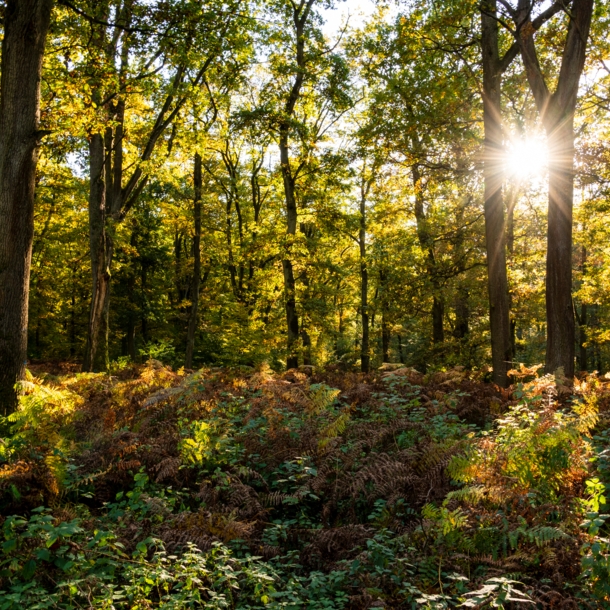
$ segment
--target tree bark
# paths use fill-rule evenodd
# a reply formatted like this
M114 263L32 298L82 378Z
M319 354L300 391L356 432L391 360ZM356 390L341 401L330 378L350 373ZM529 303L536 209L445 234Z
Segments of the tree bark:
M421 249L426 253L426 263L427 271L433 290L433 301L431 313L432 321L432 340L434 344L440 344L444 342L444 302L441 292L441 286L438 276L434 246L434 242L428 230L428 223L424 206L423 181L419 164L415 164L411 168L415 197L415 214L417 226L417 234ZM414 140L415 148L419 149L419 142Z
M43 55L53 2L49 0L8 0L5 7L0 87L0 413L7 415L14 411L17 405L17 392L14 385L24 376L27 353L27 338L29 283L34 223L34 198L36 166L38 157L40 104L40 84Z
M279 142L281 170L285 195L287 239L284 258L282 262L284 281L285 305L287 329L287 356L286 365L287 369L296 368L298 364L298 353L299 323L296 302L296 285L292 261L290 257L291 243L296 235L297 221L297 208L295 190L295 180L290 161L289 139L291 128L291 122L297 102L300 97L305 77L306 66L304 29L312 9L314 0L307 0L298 5L293 4L293 19L295 35L297 72L285 105L283 118L279 126Z
M89 224L90 249L92 280L92 295L89 320L88 336L83 365L84 371L97 371L108 370L108 351L107 347L110 275L110 268L113 252L112 235L106 230L107 216L105 173L105 160L106 152L102 134L98 133L91 136L89 145L90 159Z
M550 374L562 369L568 380L574 376L575 339L575 325L572 298L572 230L574 167L574 131L573 124L579 83L586 59L586 47L591 23L594 0L572 0L569 7L565 9L569 16L569 24L555 92L551 94L539 63L533 36L536 29L530 20L532 0L519 0L518 9L515 15L518 42L528 81L547 135L549 151L549 183L546 282L547 337L545 371Z
M187 334L187 340L185 362L185 368L192 368L196 329L198 320L198 309L201 278L201 206L202 184L201 156L196 152L194 162L194 236L193 251L194 259L193 274L191 292L191 306Z
M509 307L509 297L505 245L505 223L502 187L503 177L503 142L501 108L502 63L499 55L498 34L497 5L495 0L487 0L481 14L482 34L481 40L483 72L484 148L484 207L488 280L489 309L493 376L493 382L502 387L506 387L508 383L507 373L509 369L508 363L512 360L510 336Z
M358 244L359 242L360 260L361 288L361 315L362 329L361 352L361 371L367 374L370 370L370 347L369 324L368 297L368 272L366 256L366 201L371 184L371 181L361 184L360 211L360 222Z

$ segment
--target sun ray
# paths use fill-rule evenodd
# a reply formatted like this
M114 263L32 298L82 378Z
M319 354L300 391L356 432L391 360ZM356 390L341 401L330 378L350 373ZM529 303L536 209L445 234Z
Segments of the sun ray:
M546 145L544 141L538 138L514 140L508 143L505 164L508 177L516 177L520 179L539 177L543 175L547 166L548 158L548 154Z

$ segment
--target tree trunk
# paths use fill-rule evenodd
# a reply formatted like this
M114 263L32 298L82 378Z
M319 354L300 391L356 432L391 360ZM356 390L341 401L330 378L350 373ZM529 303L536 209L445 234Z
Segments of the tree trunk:
M460 286L458 292L455 303L455 325L454 336L458 339L465 339L469 332L469 317L470 313L469 304L469 296L468 292L464 287Z
M34 222L34 195L39 131L40 84L42 63L53 0L8 0L5 7L0 87L0 413L7 415L14 411L17 405L17 393L14 385L24 376L27 354L27 338L29 283Z
M496 19L497 6L495 0L488 0L481 14L482 28L483 91L484 127L484 207L488 279L488 284L493 380L499 387L506 387L508 383L508 364L512 359L510 343L509 297L505 245L505 223L502 187L503 177L503 141L501 117L501 89L502 73L498 42L498 23Z
M390 363L390 348L391 334L388 322L386 316L385 310L382 314L382 363Z
M579 319L580 337L579 336L580 354L579 362L581 371L588 371L588 353L586 345L587 339L587 322L588 312L586 303L582 303Z
M359 244L360 256L361 288L361 313L362 329L361 352L361 372L368 373L370 369L370 348L369 325L368 298L368 273L366 257L366 197L369 189L364 185L361 185L360 212ZM366 186L370 187L370 183Z
M298 5L292 4L296 51L296 64L297 68L294 80L284 108L284 113L279 128L279 142L281 170L285 195L287 238L285 249L285 256L282 263L284 282L284 291L287 331L287 352L286 369L298 367L298 352L299 324L296 303L296 285L290 251L296 233L297 223L297 207L295 193L295 177L292 171L290 159L289 137L291 129L291 123L297 102L300 98L307 65L307 59L305 55L305 26L310 15L314 0L305 0Z
M191 294L191 306L187 334L187 340L185 362L185 368L192 368L195 337L198 319L198 308L201 277L201 207L202 182L201 156L197 153L195 154L194 169L194 240L193 249L194 261Z
M551 94L539 62L533 36L536 29L530 20L533 5L532 0L519 0L516 16L519 46L527 78L548 138L549 152L549 194L547 240L546 295L547 337L545 371L550 374L562 369L565 376L570 380L574 374L575 338L575 327L572 297L572 226L574 171L574 134L573 123L580 79L586 59L586 48L591 22L594 0L573 0L569 7L563 7L569 16L569 24L555 92ZM560 7L564 3L554 3Z
M103 135L98 133L90 137L90 181L89 204L89 227L92 282L92 295L89 320L88 336L82 370L98 372L108 370L108 321L110 286L110 268L113 252L113 240L106 227L107 217L105 162L106 153Z
M438 278L436 260L434 248L434 242L428 230L428 222L425 210L422 177L419 165L415 164L411 169L415 194L415 206L414 210L417 224L417 234L421 249L426 253L426 268L433 290L433 303L431 312L432 322L432 339L435 344L444 343L444 330L443 326L444 308L444 301L440 294L441 286ZM419 150L419 142L414 138L414 147Z
M397 341L399 356L400 363L405 363L405 361L403 351L402 338L400 334L398 334L397 337Z
M442 344L444 341L444 328L443 324L444 320L444 303L441 297L435 296L433 297L432 316L432 339L434 344Z
M549 138L550 147L552 151L549 172L549 187L546 280L546 299L547 337L545 371L550 374L561 368L567 378L572 378L574 374L575 340L575 326L572 296L572 221L574 173L573 168L573 129L571 121L566 121L560 126L556 126Z
M287 328L287 354L286 369L296 368L298 365L298 355L296 351L299 332L299 327L298 316L296 308L296 298L295 293L296 285L294 277L292 262L287 259L282 261L284 279L285 297L285 304Z

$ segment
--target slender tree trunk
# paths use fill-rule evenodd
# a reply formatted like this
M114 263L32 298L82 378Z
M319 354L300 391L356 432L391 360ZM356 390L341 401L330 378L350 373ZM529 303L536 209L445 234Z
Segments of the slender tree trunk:
M387 315L385 311L382 314L382 359L383 363L390 363L390 348L391 334L389 325L387 319Z
M110 286L110 268L113 252L112 236L107 230L107 202L106 171L104 137L99 133L91 136L89 145L90 151L89 231L92 280L92 294L87 342L83 367L84 371L103 371L108 369L108 321Z
M444 342L444 328L443 324L444 312L444 301L441 295L441 286L438 280L433 240L428 230L428 222L425 210L424 189L423 181L419 165L415 164L411 167L415 197L415 214L417 226L417 234L421 249L426 253L426 263L427 271L433 290L433 303L431 312L432 322L432 339L434 344L440 344ZM419 142L414 138L415 149L419 149Z
M397 341L399 356L400 363L405 363L405 361L403 351L402 338L400 334L398 334L397 337Z
M287 330L287 369L296 368L298 364L298 347L299 323L296 305L296 285L292 261L286 256L282 261L284 281L285 303ZM287 239L292 240L296 234L297 218L297 211L293 178L290 171L289 160L288 143L287 139L280 143L282 170L286 202L287 224ZM287 256L290 244L288 244L286 254Z
M469 332L469 317L470 313L469 304L469 296L468 292L464 287L460 286L458 292L455 303L455 320L456 318L454 336L459 339L463 339L466 338Z
M192 368L196 329L198 320L198 309L201 278L201 205L202 183L201 158L198 152L196 153L194 163L194 237L193 252L194 258L193 275L191 293L191 306L187 334L187 340L185 362L185 368Z
M35 175L38 153L39 129L40 86L42 62L53 0L8 0L5 8L0 87L0 413L6 415L14 411L17 404L15 385L24 375L27 352L28 302L33 232Z
M73 266L72 273L72 291L71 298L70 321L70 357L74 358L76 351L76 320L75 322L76 314L75 310L76 298L76 290L75 273L75 269Z
M296 285L292 261L290 257L291 246L296 234L297 222L297 206L295 192L295 177L292 171L290 160L289 138L291 129L291 123L297 102L300 98L307 65L307 59L305 53L305 26L310 15L314 0L305 0L298 5L293 3L293 17L296 51L296 63L297 69L292 86L285 105L283 118L279 127L279 138L280 160L285 197L287 243L285 249L285 256L282 263L284 282L284 291L287 331L287 356L286 365L287 369L296 368L298 364L298 353L299 323L296 302Z
M514 244L515 240L514 229L514 212L517 200L517 185L513 185L507 197L506 214L506 247L509 264L511 266L514 259ZM509 330L511 361L515 361L516 353L517 324L514 309L513 293L509 290L509 310L510 332Z
M580 314L578 317L579 331L579 363L580 371L588 371L588 353L586 345L588 339L587 335L588 313L588 307L586 302L582 302L580 310ZM587 250L583 245L582 250L582 254L581 271L584 278L587 266Z
M381 307L381 329L382 351L382 363L390 363L389 352L391 336L389 318L389 303L387 285L387 276L385 270L382 268L379 275L379 289L378 294L380 295Z
M580 349L580 371L588 371L588 353L586 345L587 339L587 325L588 317L587 304L582 302L580 312L579 321L580 335L579 339Z
M147 298L146 294L147 288L148 266L145 262L142 262L141 267L141 300L142 304L141 311L141 327L142 339L146 345L149 341L147 310Z
M509 297L505 245L505 223L502 187L503 177L503 143L501 109L501 92L502 72L500 63L498 40L498 23L496 18L497 8L495 0L487 0L481 15L482 26L483 90L484 127L485 138L484 149L484 208L488 277L488 284L493 380L499 387L506 387L508 383L507 372L509 368L508 364L512 359L510 344Z
M370 349L369 326L368 295L368 273L366 255L366 196L369 189L361 184L360 213L359 244L360 256L361 290L361 313L362 329L361 352L361 372L368 373L370 369Z

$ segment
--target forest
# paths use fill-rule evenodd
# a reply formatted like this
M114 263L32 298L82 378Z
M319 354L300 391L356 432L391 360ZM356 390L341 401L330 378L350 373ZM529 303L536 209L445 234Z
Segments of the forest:
M1 0L0 22L0 610L93 609L388 610L466 608L610 609L610 271L610 6L603 0Z

